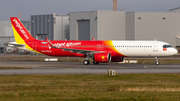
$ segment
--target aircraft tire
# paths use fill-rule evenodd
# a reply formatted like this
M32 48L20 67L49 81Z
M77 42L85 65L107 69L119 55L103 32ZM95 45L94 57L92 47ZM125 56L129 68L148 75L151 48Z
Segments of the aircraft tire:
M90 61L88 60L84 60L83 63L85 65L89 65L90 63Z
M94 66L95 65L99 64L99 62L93 61Z
M156 65L160 65L159 64L158 60L157 62L155 62Z

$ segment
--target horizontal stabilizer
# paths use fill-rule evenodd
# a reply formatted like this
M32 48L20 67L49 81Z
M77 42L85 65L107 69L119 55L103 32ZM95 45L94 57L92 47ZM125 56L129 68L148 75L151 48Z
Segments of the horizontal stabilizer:
M9 45L7 46L14 47L18 47L16 48L21 47L25 47L25 45L23 44L19 44L15 42L11 42L7 43Z

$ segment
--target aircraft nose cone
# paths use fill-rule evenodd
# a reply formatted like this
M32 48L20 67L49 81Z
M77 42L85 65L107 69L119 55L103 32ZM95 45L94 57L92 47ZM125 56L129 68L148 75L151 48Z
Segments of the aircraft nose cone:
M172 52L174 55L178 53L177 49L173 49L173 52Z

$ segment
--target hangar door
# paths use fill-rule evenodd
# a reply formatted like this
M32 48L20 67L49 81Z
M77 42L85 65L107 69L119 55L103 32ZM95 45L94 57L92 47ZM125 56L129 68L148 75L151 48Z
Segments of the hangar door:
M78 20L78 40L90 40L90 20Z

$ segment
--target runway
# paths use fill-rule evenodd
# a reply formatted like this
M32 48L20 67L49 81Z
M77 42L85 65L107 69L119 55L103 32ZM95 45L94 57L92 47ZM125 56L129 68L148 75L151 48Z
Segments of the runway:
M35 61L0 61L1 67L22 67L33 68L31 69L1 69L0 71L0 75L12 75L16 74L20 75L39 74L107 74L107 70L112 69L110 70L115 70L117 74L121 74L138 73L180 73L180 64L162 64L158 65L152 64L128 64L110 63L105 63L97 65L89 64L91 65L83 65L82 63L78 62L47 62L41 61L43 62Z

